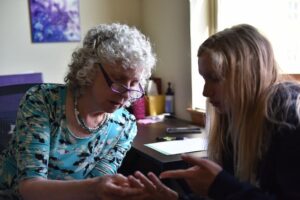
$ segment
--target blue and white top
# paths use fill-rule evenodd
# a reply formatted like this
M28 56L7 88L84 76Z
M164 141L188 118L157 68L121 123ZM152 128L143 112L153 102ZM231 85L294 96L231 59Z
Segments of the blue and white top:
M135 119L126 109L121 108L112 113L98 132L87 137L81 138L75 136L67 127L65 103L66 102L67 86L59 84L44 84L32 87L24 96L21 101L18 113L14 135L7 149L3 151L0 157L0 196L4 194L18 198L18 184L21 180L30 178L39 177L47 179L60 180L83 179L110 174L115 174L123 159L126 153L130 148L137 131Z

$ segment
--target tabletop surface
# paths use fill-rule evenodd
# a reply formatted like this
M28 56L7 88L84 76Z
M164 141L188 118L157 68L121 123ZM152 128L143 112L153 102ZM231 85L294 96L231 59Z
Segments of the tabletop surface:
M155 162L162 164L164 164L181 161L180 154L176 155L165 155L144 145L144 144L156 142L156 137L171 136L179 136L191 138L200 137L207 137L203 128L200 133L167 133L165 128L174 127L182 127L195 126L188 122L183 120L172 118L168 118L161 122L150 124L138 124L138 132L136 138L135 138L132 146L136 151L149 159L151 159ZM206 157L206 151L201 151L197 152L188 153L194 155L201 157Z

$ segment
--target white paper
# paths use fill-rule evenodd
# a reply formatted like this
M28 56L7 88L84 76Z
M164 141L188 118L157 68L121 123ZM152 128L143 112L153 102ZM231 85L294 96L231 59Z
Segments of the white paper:
M167 155L171 155L185 153L198 151L202 151L207 150L207 139L203 138L188 138L190 139L178 140L169 141L159 142L146 144L144 145L155 150L163 154Z

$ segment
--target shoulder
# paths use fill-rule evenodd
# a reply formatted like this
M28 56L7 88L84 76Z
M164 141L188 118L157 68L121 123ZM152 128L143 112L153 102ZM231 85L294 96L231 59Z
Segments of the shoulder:
M33 111L39 112L39 110L43 110L43 112L63 109L63 105L65 104L65 100L67 91L66 86L61 84L53 84L43 83L45 84L41 84L31 87L22 98L20 102L20 109L22 112L26 112Z
M126 138L125 140L127 141L129 137L132 140L134 138L137 132L137 127L135 117L126 110L128 109L122 108L121 108L110 114L110 118L109 116L110 130L116 130L114 131L110 131L112 132L120 134L121 137Z
M32 87L25 93L29 94L27 93L33 94L42 93L46 95L46 94L53 93L58 93L63 90L66 90L66 86L63 84L46 83L42 83L44 84L40 84Z
M284 82L274 85L271 89L271 90L268 104L271 109L279 111L283 111L290 108L296 109L296 107L295 107L299 102L300 89L300 85L298 83L294 82Z
M117 121L126 123L131 122L135 122L136 120L134 116L135 115L133 115L125 108L121 108L115 111L115 112L111 114L111 118Z
M136 125L136 121L134 115L133 115L125 108L121 108L110 114L109 121L116 129L122 130L126 130L135 129Z
M299 120L300 112L300 85L295 82L283 82L281 83L275 84L271 90L270 96L268 102L268 107L267 118L270 122L271 126L277 129L284 130L289 132L293 130L298 129L300 125L300 118Z
M285 101L288 99L297 99L297 98L300 93L300 84L296 82L282 82L273 86L272 91L272 100L275 101Z
M46 101L50 99L59 99L60 95L66 93L66 86L62 84L43 83L32 87L27 91L23 98L23 101L31 100L34 101L34 100L38 101Z

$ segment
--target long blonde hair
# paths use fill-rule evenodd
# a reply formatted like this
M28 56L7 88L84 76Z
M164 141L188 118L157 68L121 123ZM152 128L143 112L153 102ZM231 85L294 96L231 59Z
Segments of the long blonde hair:
M246 180L256 185L256 174L258 163L266 149L267 143L268 132L264 130L264 123L266 119L267 111L267 104L270 88L279 80L278 73L278 69L270 42L252 26L245 24L241 24L217 33L208 38L200 47L198 53L198 58L206 52L212 60L214 69L224 80L225 95L224 99L225 103L228 107L229 112L225 114L221 114L215 111L211 104L207 103L207 130L209 134L209 141L208 154L211 159L222 165L222 159L223 153L227 151L226 141L231 141L233 154L235 176L240 180L244 181Z

